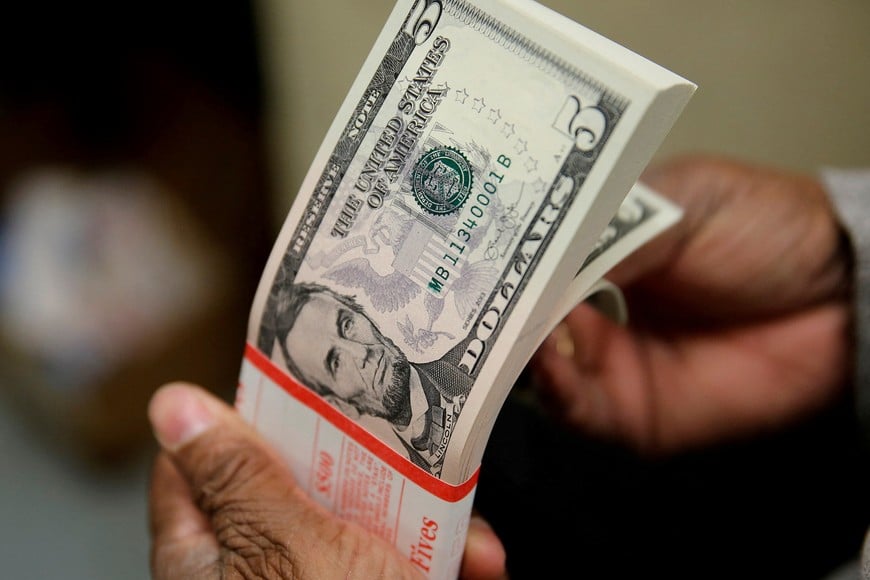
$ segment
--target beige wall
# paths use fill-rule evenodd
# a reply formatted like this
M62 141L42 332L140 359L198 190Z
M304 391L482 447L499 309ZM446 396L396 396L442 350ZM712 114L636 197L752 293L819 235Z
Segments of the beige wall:
M543 3L697 83L700 87L656 157L697 150L721 152L810 172L824 165L870 165L870 0L608 0L548 0ZM325 133L394 3L390 0L259 0L258 12L267 81L267 105L276 191L275 216L280 224Z

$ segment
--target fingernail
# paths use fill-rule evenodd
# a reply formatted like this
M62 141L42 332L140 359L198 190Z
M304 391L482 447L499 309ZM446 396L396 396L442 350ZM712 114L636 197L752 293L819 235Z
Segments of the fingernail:
M214 423L214 418L202 399L202 394L195 388L177 384L172 384L160 388L154 395L149 403L148 414L156 438L162 447L168 451L173 452L192 440L210 427Z

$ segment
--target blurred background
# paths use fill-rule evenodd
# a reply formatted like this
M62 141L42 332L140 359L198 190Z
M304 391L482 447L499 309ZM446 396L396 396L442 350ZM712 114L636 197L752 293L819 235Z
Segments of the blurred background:
M6 462L0 473L0 554L4 577L85 579L148 578L147 477L154 450L144 407L157 385L176 379L197 381L231 401L241 358L248 311L268 253L305 171L394 2L388 0L312 2L269 0L188 5L159 0L145 4L5 7L0 90L0 451ZM668 577L741 578L765 577L820 578L856 553L869 515L867 461L845 401L777 438L654 464L594 442L574 442L573 459L543 479L511 468L527 436L552 437L553 450L568 449L566 438L545 432L522 412L511 408L496 426L480 480L479 506L503 536L515 558L510 563L517 578L573 559L578 576L616 578L654 572ZM543 3L699 84L699 89L655 158L698 150L720 152L799 171L870 165L870 4L866 0L730 2L549 0ZM536 506L536 493L565 494L573 507L553 514ZM511 520L537 517L535 535L511 527Z

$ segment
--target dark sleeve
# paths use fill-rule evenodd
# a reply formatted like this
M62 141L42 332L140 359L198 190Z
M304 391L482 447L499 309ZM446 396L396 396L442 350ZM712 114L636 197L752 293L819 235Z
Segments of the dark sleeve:
M832 200L851 242L854 261L853 296L855 311L854 325L855 341L854 381L856 410L866 438L870 442L870 169L827 169L821 172L821 178ZM870 580L870 530L866 535L860 559L856 561L853 569L846 571L854 573L852 577Z
M857 411L868 440L870 442L870 169L826 169L821 174L822 181L828 191L851 242L854 259L854 282L853 295L855 310L854 329L856 346L854 366L854 377Z

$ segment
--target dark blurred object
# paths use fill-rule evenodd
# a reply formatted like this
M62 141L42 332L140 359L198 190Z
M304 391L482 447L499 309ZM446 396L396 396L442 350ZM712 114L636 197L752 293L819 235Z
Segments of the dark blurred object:
M657 460L640 457L626 448L562 429L529 402L529 395L521 385L501 410L483 460L475 504L506 545L509 576L514 580L545 578L587 578L615 580L641 578L665 578L669 580L765 580L778 577L793 580L820 580L842 565L858 558L870 513L870 469L865 461L867 450L849 397L778 433Z
M0 90L0 200L7 209L15 182L38 168L60 167L87 177L127 170L147 177L187 215L185 229L201 232L207 248L224 264L220 286L208 308L178 316L162 339L72 392L52 379L34 354L7 340L6 355L17 364L5 366L0 389L35 419L39 430L54 444L73 448L84 456L110 462L138 452L150 437L144 406L156 386L171 380L196 380L228 399L236 384L253 294L272 242L262 137L260 72L251 3L241 2L202 6L157 1L139 5L36 5L20 2L4 9L4 35L0 35L4 80ZM115 324L133 324L148 317L147 305L140 303L136 312Z

